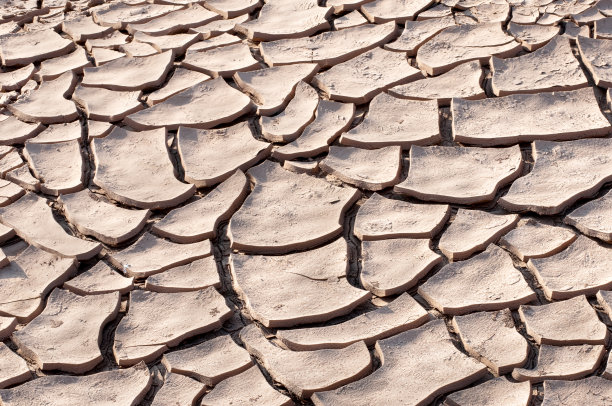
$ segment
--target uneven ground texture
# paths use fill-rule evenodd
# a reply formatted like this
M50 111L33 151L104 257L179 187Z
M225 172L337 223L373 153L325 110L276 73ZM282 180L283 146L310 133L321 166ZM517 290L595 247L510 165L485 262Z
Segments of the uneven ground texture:
M611 316L612 299L612 0L0 0L0 406L131 405L178 406L197 405L272 406L281 405L612 406Z

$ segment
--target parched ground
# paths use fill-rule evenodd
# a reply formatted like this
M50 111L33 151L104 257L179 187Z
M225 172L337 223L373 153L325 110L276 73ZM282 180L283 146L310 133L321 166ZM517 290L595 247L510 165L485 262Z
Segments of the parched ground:
M138 405L350 405L542 406L612 405L612 365L609 360L612 305L612 0L17 0L1 0L0 12L0 406Z

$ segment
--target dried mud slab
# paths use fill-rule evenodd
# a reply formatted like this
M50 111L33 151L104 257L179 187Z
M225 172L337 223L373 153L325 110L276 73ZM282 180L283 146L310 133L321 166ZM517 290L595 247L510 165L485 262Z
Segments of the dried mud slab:
M56 196L60 194L71 193L84 189L84 173L85 169L79 141L73 140L50 144L26 143L23 153L29 164L33 173L41 182L40 190L44 193Z
M398 145L407 150L412 145L427 145L438 142L440 138L440 133L438 125L438 109L436 103L405 100L383 93L374 97L371 102L365 119L356 127L341 136L340 143L344 145L367 148L373 148Z
M104 137L110 133L114 129L114 125L110 123L106 122L90 120L87 120L87 138L89 142L94 138L100 138Z
M0 122L0 145L6 145L21 144L40 133L45 127L39 123L27 123L18 119L14 116L9 116L8 118ZM1 156L4 157L6 153Z
M235 82L241 90L253 96L258 105L257 114L267 116L275 114L284 108L289 102L291 98L295 93L296 85L301 81L309 82L318 70L318 64L297 64L291 65L267 68L249 72L236 72L233 77Z
M352 188L335 186L323 180L304 174L298 174L282 169L277 163L267 161L249 170L248 175L254 183L254 188L241 207L232 217L229 224L228 232L231 242L231 248L248 252L281 254L300 249L308 249L333 239L342 232L345 211L360 197L360 192Z
M404 52L409 56L414 56L423 44L444 29L455 25L454 17L449 15L441 18L437 18L420 21L406 21L404 29L399 37L394 41L384 45L384 48L391 51Z
M159 53L158 50L148 43L132 41L132 42L119 46L120 51L122 51L126 56L131 57L137 57L148 56Z
M79 192L61 195L57 200L62 204L66 218L82 233L93 237L108 245L115 246L130 239L135 236L141 231L150 215L150 210L131 210L119 207L95 197L93 193L87 190Z
M38 71L34 74L34 78L39 81L55 79L64 73L70 71L72 71L77 74L82 72L83 68L86 67L92 66L91 62L88 60L86 51L79 46L75 51L69 54L55 58L46 60L42 62Z
M515 328L513 319L510 310L506 309L500 311L490 312L479 312L453 318L452 325L459 336L467 352L485 364L497 375L502 375L510 372L516 367L521 367L527 362L529 353L529 345L527 341Z
M43 124L51 124L74 121L78 118L78 114L75 103L65 98L71 95L76 82L76 78L72 72L66 72L56 79L49 81L43 81L38 88L30 92L15 102L5 107L15 116L21 120L39 122Z
M503 59L492 57L490 64L493 73L491 85L493 93L498 96L503 96L518 93L534 93L565 90L572 90L588 86L588 82L576 57L573 55L569 40L561 36L557 36L546 45L534 52L513 58Z
M170 160L166 145L166 129L160 129L140 132L130 131L117 127L105 138L97 138L92 141L92 150L96 166L96 170L93 182L107 193L109 197L122 203L145 209L158 209L176 206L191 197L195 191L195 186L181 183L174 177L174 168Z
M186 31L190 28L204 25L210 22L221 19L220 15L201 6L195 3L191 2L193 6L180 10L174 11L144 23L129 23L126 28L129 33L133 34L137 32L158 36L178 33Z
M207 0L204 4L205 7L221 15L225 19L232 19L242 15L250 13L259 7L261 4L261 0Z
M442 261L442 257L431 250L431 241L427 239L409 239L388 239L376 241L362 241L362 263L360 280L364 288L381 297L393 295L404 292L416 285L418 281L422 278L436 265Z
M531 219L529 219L522 224L519 222L518 228L512 230L500 239L498 244L516 256L522 261L526 262L532 258L540 258L554 255L568 247L577 237L575 233L568 229L549 225Z
M113 27L106 27L96 24L91 16L82 15L78 15L64 20L61 24L61 30L72 38L76 42L83 42L89 39L94 39L103 37L113 32Z
M187 54L193 53L197 54L199 50L200 51L204 51L212 49L229 45L241 43L243 41L240 37L226 33L223 34L198 42L190 46L187 50ZM207 35L206 33L201 35Z
M26 193L23 197L6 207L0 208L0 221L5 225L14 229L17 234L28 243L45 250L66 257L73 257L79 260L90 259L99 253L102 248L101 244L75 237L66 233L64 229L55 219L52 210L47 204L47 200L32 193Z
M187 243L215 238L217 234L217 228L220 222L229 219L242 203L249 190L249 183L243 172L239 170L202 198L186 205L172 210L163 218L152 226L152 232L180 243Z
M609 272L609 268L612 261L612 249L601 245L586 237L580 235L569 247L557 254L549 257L529 260L527 266L535 275L547 298L551 300L567 299L579 295L593 295L599 290L606 290L612 288L612 276Z
M283 168L292 172L299 174L314 174L318 173L319 169L319 161L285 161L283 164Z
M241 373L249 369L253 364L249 353L243 348L234 342L230 335L222 335L188 348L164 354L161 361L167 370L175 374L185 375L194 378L208 386L215 386L220 382L228 378Z
M100 38L92 39L88 39L85 43L86 50L90 52L96 61L96 66L99 66L115 58L110 59L110 55L116 54L125 55L113 50L119 48L119 47L128 43L128 36L119 31L115 31L110 34ZM104 55L104 63L98 60L100 55Z
M442 229L450 215L450 207L446 205L438 205L418 204L387 198L375 193L359 208L354 225L354 233L361 241L394 238L433 238Z
M206 389L205 385L185 376L174 374L166 374L163 385L156 394L151 406L162 406L169 405L173 403L178 404L191 405L195 405L196 400L204 393Z
M78 86L73 95L73 100L83 107L85 113L89 119L112 122L121 120L130 114L134 113L143 109L143 107L139 100L142 94L142 91L116 91L103 88L98 88Z
M220 281L216 263L213 255L205 258L196 260L188 264L172 268L160 273L151 276L146 279L145 285L145 289L152 291L165 293L182 292L204 289L210 286L218 288L222 285Z
M71 258L60 258L39 249L33 246L29 246L14 258L7 266L2 268L3 282L0 286L0 316L15 316L20 323L30 322L44 307L43 299L53 288L60 285L75 273L77 268L77 262Z
M488 406L495 406L499 405L512 406L529 406L532 394L530 382L515 383L510 381L505 377L498 377L473 387L456 392L451 394L446 397L445 404L449 406L467 406L471 405Z
M544 46L560 32L560 27L556 25L528 24L524 25L510 22L507 29L509 34L516 38L516 40L520 42L523 47L529 51L532 52Z
M610 191L603 196L597 199L590 201L569 213L565 218L564 222L575 227L584 234L601 240L608 243L612 243L612 191Z
M349 313L358 305L368 300L372 295L368 292L351 286L346 279L346 273L348 266L346 241L342 238L321 248L282 256L256 256L232 254L230 258L230 266L236 291L242 297L251 316L267 327L289 327L300 324L322 322ZM278 302L284 305L277 306Z
M40 183L37 179L33 177L27 165L23 165L5 173L6 180L11 182L18 186L24 190L35 192L40 190ZM17 191L15 187L9 184L8 190L10 190L10 197L3 197L0 201L7 203L19 197L23 194L22 191Z
M505 33L502 29L501 22L470 25L460 25L447 28L419 48L416 59L419 67L430 75L438 75L446 72L462 63L474 60L478 60L482 63L487 61L491 56L508 57L515 55L520 51L521 47L513 38Z
M375 350L382 363L381 367L365 378L332 391L314 394L313 399L315 405L346 405L363 406L375 404L381 399L385 399L390 404L408 404L419 405L431 403L436 396L464 387L484 376L487 368L482 364L460 352L452 343L443 320L437 320L428 323L423 326L377 342ZM408 375L412 379L405 379Z
M434 3L433 0L376 0L362 5L360 9L369 21L378 24L385 23L391 21L395 21L399 23L409 20L413 20L416 15L421 11L427 8Z
M63 55L68 53L75 48L75 44L68 39L63 38L56 32L52 30L40 30L42 31L23 32L0 35L0 57L4 66L23 66L46 59Z
M123 57L127 54L117 51L111 49L101 48L94 48L90 51L94 59L96 67L102 66L110 62Z
M516 368L512 373L512 377L516 380L520 382L529 380L532 384L548 380L573 380L578 379L590 374L596 370L601 362L605 354L605 347L601 345L556 346L543 344L540 348L537 363L534 369L530 369Z
M0 159L0 175L5 176L9 172L15 169L24 165L24 162L19 154L17 150L12 150Z
M258 17L252 20L237 24L235 30L244 34L251 40L258 41L270 41L285 38L293 38L306 37L314 34L320 31L329 29L330 25L327 19L332 13L332 6L320 7L317 0L306 0L298 2L288 2L281 0L267 0L259 11Z
M353 120L355 112L355 105L351 103L343 103L325 100L320 100L315 113L315 119L307 126L299 137L293 141L276 149L272 153L272 157L282 160L289 160L297 158L309 158L320 154L329 151L329 146L343 131L347 130L350 126Z
M416 81L406 84L393 87L387 91L391 95L400 98L419 100L437 100L438 106L448 106L453 98L459 98L471 100L476 100L486 98L486 95L481 86L483 72L479 61L474 61L462 64L441 75Z
M20 68L10 71L0 73L0 91L5 92L19 89L28 82L33 75L36 69L33 63Z
M275 66L299 63L318 63L321 68L332 66L348 60L368 50L387 42L395 36L396 25L393 21L382 25L368 24L338 31L325 32L314 36L291 39L285 39L260 43L259 47L264 61L270 66Z
M357 342L341 349L326 349L296 352L282 349L268 341L261 330L253 323L240 330L240 338L248 351L259 359L274 380L280 382L291 392L303 399L308 399L316 392L334 389L363 377L371 371L372 363L369 351L364 342Z
M467 259L474 253L486 249L489 244L494 243L504 234L514 227L519 220L519 216L514 214L496 214L478 210L469 210L460 208L454 220L444 233L439 242L439 250L452 261Z
M198 130L184 127L180 127L178 133L178 149L185 172L185 180L197 187L209 187L224 181L238 170L245 170L269 156L273 144L257 140L248 121L244 121L229 127L210 130Z
M127 314L120 322L116 329L113 350L117 363L121 366L133 365L142 360L149 362L158 357L170 347L174 347L187 338L220 328L223 322L231 317L232 311L227 307L224 297L211 287L206 289L191 292L169 293L159 293L136 290L130 293L129 310Z
M25 360L20 357L16 354L4 343L0 342L0 389L1 389L24 382L31 379L32 375Z
M591 74L596 85L605 88L612 88L612 45L612 34L610 39L604 40L587 38L579 36L577 40L578 48L580 52L581 58L587 68Z
M174 56L180 56L184 54L188 47L200 40L202 34L196 33L186 33L169 35L155 36L150 35L139 32L136 32L133 37L133 41L150 44L154 49L160 52L172 51Z
M559 213L582 198L591 196L597 192L603 184L612 179L612 157L608 152L612 145L612 139L585 139L581 140L563 142L535 141L532 146L535 163L530 173L514 182L506 195L499 199L499 204L506 209L512 211L532 211L542 215L549 215ZM571 108L576 108L573 103Z
M290 398L273 389L268 382L257 366L252 366L247 370L234 377L230 377L220 383L202 399L201 406L245 405L252 404L271 406L289 406L294 404Z
M0 316L0 340L3 340L9 337L15 329L17 325L17 319L14 317L6 317Z
M144 397L151 386L152 379L148 368L143 362L131 368L107 371L85 376L59 375L44 376L13 388L0 390L0 402L7 406L28 406L33 405L60 406L68 404L106 404L111 398L113 403L125 405L137 405Z
M177 10L183 8L183 6L158 4L144 4L144 2L138 5L133 5L124 2L120 3L112 3L93 10L92 15L95 22L100 25L111 27L116 30L125 29L128 24L133 23L143 23Z
M401 171L401 147L397 146L391 146L373 150L351 147L331 146L328 155L321 161L319 165L322 170L333 175L342 181L363 189L378 191L394 185L399 182Z
M362 340L368 345L373 345L376 341L419 326L430 320L430 315L406 292L387 305L380 308L360 315L344 322L328 326L286 330L277 330L276 337L290 349L296 351L315 350L327 348L343 348Z
M336 30L340 30L350 28L367 24L368 20L357 10L354 10L349 13L337 18L333 20L333 28Z
M114 292L118 292L121 294L125 294L133 289L133 278L124 277L117 272L103 261L99 261L90 269L63 283L63 288L80 295L99 295Z
M524 305L519 308L519 314L526 327L526 332L539 344L564 345L593 344L606 344L609 335L605 324L600 321L596 312L590 305L585 296L583 295L563 301L537 306L530 306Z
M127 275L139 278L146 277L164 271L173 267L185 264L211 255L211 246L210 241L206 240L200 242L189 244L177 244L157 237L147 232L145 232L135 243L119 251L110 253L108 258L111 263L118 268L123 270Z
M143 111L127 116L124 121L128 125L138 130L143 130L161 127L165 127L170 130L176 129L180 126L186 126L200 128L211 128L220 124L231 122L241 116L254 110L254 106L248 96L230 86L222 78L218 78L200 83L172 96L164 101ZM219 103L220 99L224 103Z
M101 66L83 69L84 76L81 85L88 87L100 87L112 90L126 91L143 90L157 87L163 83L172 65L173 59L173 53L169 51L145 57L122 57L109 62Z
M218 37L225 33L234 32L235 25L249 20L250 20L251 16L247 13L245 14L241 14L233 18L216 20L214 21L198 27L194 27L189 30L189 32L199 32L203 34L203 38Z
M210 76L199 72L181 68L177 68L168 82L165 86L151 93L145 97L146 104L150 106L160 103L174 95L210 79Z
M258 61L254 59L251 53L250 48L247 44L241 42L236 44L213 48L207 50L187 53L185 58L181 64L184 67L204 73L214 78L221 77L228 78L238 71L249 71L257 69L260 65Z
M506 145L537 140L566 140L602 136L608 133L612 127L600 109L592 87L576 90L534 94L520 94L474 101L458 99L454 99L451 104L453 119L452 125L454 141L485 146ZM535 110L538 114L534 115Z
M334 66L327 71L317 74L313 80L313 84L322 90L324 94L332 100L361 104L369 102L373 97L389 87L423 78L423 74L417 69L411 66L404 54L385 50L381 48L375 48L352 59Z
M422 147L418 146L412 146L410 152L410 164L408 178L394 187L394 192L415 197L422 200L463 204L471 204L493 200L499 188L509 183L520 175L523 163L519 146L492 149L443 146Z
M118 292L99 295L82 296L60 289L55 289L49 296L44 311L20 330L13 334L12 339L23 356L33 362L42 370L59 370L79 374L84 373L92 369L103 360L99 346L102 340L101 334L103 327L117 316L120 304L120 296Z
M6 206L17 200L27 192L20 186L8 180L0 179L0 207Z
M603 291L598 291L596 295L598 302L601 307L608 316L612 315L612 292L605 291L601 290ZM606 374L609 375L609 372L607 372L611 369L608 366L606 369Z
M300 81L295 87L293 97L282 112L274 116L262 116L259 121L261 128L262 137L271 142L290 142L298 138L304 129L314 118L315 111L319 102L319 97L317 91L306 82Z
M459 315L474 311L483 311L500 310L506 308L516 308L520 305L531 302L536 296L522 276L521 272L514 267L511 257L502 249L492 244L483 252L465 261L448 264L419 287L418 293L437 309L447 315Z
M566 22L563 24L564 30L563 36L569 38L572 45L575 45L578 36L590 37L590 29L588 25L580 26L572 22Z
M608 404L612 399L612 382L599 376L592 376L576 381L544 381L544 396L542 406L569 406L577 404L604 405Z
M61 142L78 140L80 142L82 139L82 128L79 120L70 123L54 124L49 126L34 138L28 140L28 143L37 144L61 143Z

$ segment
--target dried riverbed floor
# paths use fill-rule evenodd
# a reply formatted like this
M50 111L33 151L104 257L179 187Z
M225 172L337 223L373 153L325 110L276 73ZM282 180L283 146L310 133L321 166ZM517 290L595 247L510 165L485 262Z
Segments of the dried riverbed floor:
M612 406L612 364L609 360L612 300L612 0L2 0L0 8L0 406L127 405L317 405Z

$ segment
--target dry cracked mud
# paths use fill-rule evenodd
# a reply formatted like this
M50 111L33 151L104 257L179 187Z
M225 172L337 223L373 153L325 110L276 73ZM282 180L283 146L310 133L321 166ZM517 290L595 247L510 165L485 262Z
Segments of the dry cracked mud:
M612 275L612 0L5 0L0 2L0 406L66 405L133 406L241 405L412 406L612 406Z

